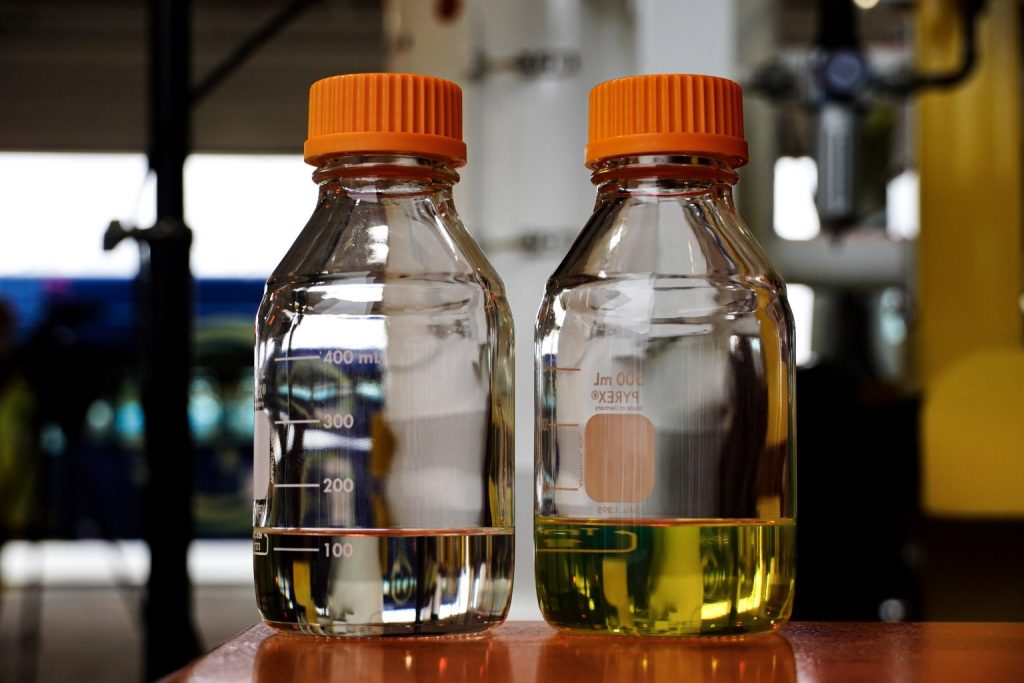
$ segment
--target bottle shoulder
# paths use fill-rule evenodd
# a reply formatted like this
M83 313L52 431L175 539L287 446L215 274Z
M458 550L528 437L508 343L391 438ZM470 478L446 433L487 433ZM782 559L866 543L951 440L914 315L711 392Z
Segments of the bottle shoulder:
M411 282L476 284L481 288L504 295L502 282L473 239L465 229L450 203L428 196L382 199L342 197L322 198L310 219L268 280L267 290L327 283L338 286L348 283L371 283L408 286Z
M779 306L789 311L784 285L761 277L685 277L651 274L635 274L626 276L551 278L547 283L540 313L542 319L547 313L570 312L594 314L624 319L654 321L680 318L737 319Z
M697 284L708 283L714 286L733 284L784 291L785 286L777 271L730 202L720 200L711 193L695 193L690 195L668 196L623 196L599 198L595 211L550 280L559 284L641 279L665 281L682 280Z

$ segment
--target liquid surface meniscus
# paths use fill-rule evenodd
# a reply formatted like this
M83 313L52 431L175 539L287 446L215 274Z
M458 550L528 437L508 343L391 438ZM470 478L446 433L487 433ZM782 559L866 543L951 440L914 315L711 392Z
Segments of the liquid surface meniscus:
M786 623L791 612L794 579L796 526L794 521L648 519L590 520L537 517L535 529L538 596L545 618L554 626L568 630L633 635L693 636L698 635L731 635L770 631Z
M318 635L373 636L438 635L474 632L501 624L507 610L512 584L513 529L495 528L448 530L289 530L258 528L253 533L255 578L260 612L265 622L277 629Z

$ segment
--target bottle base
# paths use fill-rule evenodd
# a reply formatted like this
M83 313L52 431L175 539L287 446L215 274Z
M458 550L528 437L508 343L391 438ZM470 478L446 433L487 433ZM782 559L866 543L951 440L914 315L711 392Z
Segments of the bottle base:
M557 623L545 615L545 622L560 633L583 636L619 636L625 638L644 638L655 637L661 639L699 639L722 640L742 640L749 637L758 638L768 636L783 628L789 621L788 617L763 624L738 624L730 626L715 625L706 629L638 628L603 627L599 626Z
M536 521L536 570L540 607L546 621L556 629L578 633L632 636L662 636L671 638L740 636L772 632L787 623L791 614L795 549L795 524L792 520L568 519L538 517Z
M390 637L459 635L483 632L503 622L509 607L512 585L514 536L511 528L436 530L308 530L257 528L253 533L254 572L259 611L264 622L278 631L327 637Z
M294 635L309 635L328 638L392 638L417 637L462 638L483 634L503 624L504 619L469 623L392 624L309 623L283 622L263 619L262 622L280 633Z

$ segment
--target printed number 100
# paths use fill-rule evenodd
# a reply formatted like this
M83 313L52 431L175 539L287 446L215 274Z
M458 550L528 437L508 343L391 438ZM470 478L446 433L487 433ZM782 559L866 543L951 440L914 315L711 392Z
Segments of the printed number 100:
M325 555L328 557L339 558L348 558L352 557L354 550L353 546L349 543L337 542L324 542Z

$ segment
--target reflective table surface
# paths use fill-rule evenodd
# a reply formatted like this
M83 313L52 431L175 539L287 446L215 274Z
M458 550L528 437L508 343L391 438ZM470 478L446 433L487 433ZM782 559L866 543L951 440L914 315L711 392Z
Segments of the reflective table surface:
M274 681L278 683L339 680L367 682L534 681L609 683L622 681L679 682L829 682L894 681L905 682L984 681L988 683L1024 681L1024 623L852 623L800 622L790 624L776 634L726 639L646 639L561 634L541 622L511 622L477 637L381 639L330 639L278 634L264 625L254 625L167 679L166 683Z

